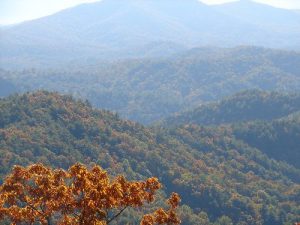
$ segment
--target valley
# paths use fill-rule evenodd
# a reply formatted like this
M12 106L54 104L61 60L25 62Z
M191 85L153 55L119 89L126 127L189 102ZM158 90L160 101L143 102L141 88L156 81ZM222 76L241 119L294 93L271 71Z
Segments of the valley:
M16 24L0 25L0 225L56 224L77 225L99 224L186 225L292 225L300 221L300 14L290 0L278 1L291 7L275 7L273 3L244 0L214 4L206 4L197 0L121 0L79 1L70 0L75 6L35 19ZM22 8L27 4L31 6L29 14L40 8L41 1L24 0ZM0 14L5 11L3 6L20 7L20 1L12 0L0 3ZM8 15L19 14L17 10L6 8ZM43 0L46 8L56 1ZM17 201L13 195L20 195ZM164 211L169 204L170 210Z

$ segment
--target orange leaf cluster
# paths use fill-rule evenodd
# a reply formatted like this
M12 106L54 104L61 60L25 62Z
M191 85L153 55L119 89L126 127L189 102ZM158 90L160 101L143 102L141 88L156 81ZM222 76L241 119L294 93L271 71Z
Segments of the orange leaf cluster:
M112 180L108 176L107 172L97 165L90 169L80 164L75 164L66 171L59 169L53 170L40 164L35 164L26 168L19 166L15 166L11 175L8 176L0 187L0 221L5 219L11 221L12 224L25 223L53 224L76 225L103 225L108 224L119 216L127 207L140 207L147 203L153 203L155 192L162 187L157 178L150 178L145 181L135 182L129 182L123 176L119 176ZM157 210L154 214L145 216L141 224L145 225L148 224L179 224L179 220L176 215L175 210L180 200L178 194L173 194L169 200L170 210L166 212L162 209ZM147 218L153 218L153 223L147 223Z
M181 222L176 213L176 209L179 205L181 199L177 193L172 193L171 197L169 198L168 203L170 207L171 208L167 211L161 208L157 210L152 214L150 214L144 215L144 216L141 222L141 225L148 225L161 224L176 225L181 223L179 222Z

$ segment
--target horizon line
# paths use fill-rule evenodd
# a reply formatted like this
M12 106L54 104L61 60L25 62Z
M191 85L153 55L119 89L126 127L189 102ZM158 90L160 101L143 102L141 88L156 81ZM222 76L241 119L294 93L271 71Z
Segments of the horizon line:
M73 5L71 5L67 7L59 9L50 13L44 15L18 21L12 22L1 22L0 20L0 26L3 27L8 27L17 25L28 22L36 20L50 16L54 15L65 10L66 10L83 5L97 3L98 3L104 0L93 0L89 2L84 2ZM253 2L259 4L266 5L275 8L292 11L299 11L300 9L300 8L288 8L276 6L255 0L228 0L228 2L211 3L209 4L203 0L196 0L208 6L223 5L230 4L234 2L244 1L248 1Z

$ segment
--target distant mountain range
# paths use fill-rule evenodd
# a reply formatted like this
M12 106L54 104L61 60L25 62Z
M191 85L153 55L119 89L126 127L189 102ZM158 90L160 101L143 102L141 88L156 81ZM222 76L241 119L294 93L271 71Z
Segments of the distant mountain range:
M1 56L1 67L46 67L63 65L67 62L88 62L94 59L108 59L148 56L167 55L186 48L201 46L220 46L225 47L241 45L253 45L279 48L300 49L300 16L296 11L280 9L250 1L243 1L214 6L208 6L196 0L121 0L104 0L100 2L85 4L64 10L53 15L2 29L0 46Z
M177 112L197 107L206 102L219 100L224 97L249 89L256 89L272 91L295 92L300 92L300 53L292 51L286 51L252 47L240 47L238 48L197 48L182 52L169 57L150 59L135 59L119 60L109 63L95 62L88 65L76 64L58 69L26 70L19 72L0 70L0 76L13 83L22 91L29 91L41 89L72 94L77 97L90 100L92 104L98 108L103 108L117 112L123 117L138 121L144 124L148 124Z
M35 163L42 163L48 166L66 168L78 161L87 165L99 164L112 175L123 174L131 181L157 176L164 186L157 199L157 207L164 204L161 197L177 191L183 200L178 211L183 225L263 225L283 225L293 224L300 221L300 50L300 13L294 10L280 9L247 0L220 5L208 6L196 0L104 0L100 2L80 5L43 18L0 28L0 184L15 164L24 166ZM135 212L128 210L111 225L124 224L137 224L146 208Z

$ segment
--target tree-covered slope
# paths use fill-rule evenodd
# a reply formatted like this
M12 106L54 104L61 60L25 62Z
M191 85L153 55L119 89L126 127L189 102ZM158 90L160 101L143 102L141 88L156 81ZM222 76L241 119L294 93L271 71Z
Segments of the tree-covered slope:
M166 129L151 130L136 123L119 119L117 115L106 111L95 110L87 103L75 100L70 97L46 92L37 92L30 94L18 95L0 100L0 169L1 176L5 175L14 164L26 165L35 162L42 162L49 165L66 168L71 164L78 161L88 164L93 162L97 163L114 174L122 173L131 179L139 179L151 176L157 176L165 186L165 192L177 191L182 196L183 204L188 205L181 208L183 224L210 224L209 220L217 225L225 221L231 221L235 224L267 224L289 224L299 220L300 171L294 167L279 161L272 160L258 150L237 139L232 135L232 131L224 128L208 128L191 125L182 126L175 129Z
M252 90L250 91L245 91L224 99L216 103L205 104L193 110L181 113L176 113L178 114L168 118L162 123L168 126L173 125L187 124L210 125L216 125L233 123L257 120L269 121L283 117L295 112L300 111L300 94L284 94L277 92L267 92L256 90Z
M259 149L270 157L278 160L282 160L287 162L295 167L300 168L300 161L299 163L300 155L300 111L297 112L281 119L275 120L270 122L262 121L258 121L239 124L233 125L234 134L238 139L242 140L249 145L255 147Z
M299 159L300 155L300 135L300 124L299 120L300 106L300 94L285 94L277 92L266 92L255 90L252 91L245 91L224 99L216 103L207 104L190 111L184 112L168 118L161 122L157 123L158 126L173 127L188 124L219 127L224 124L226 129L230 130L235 138L244 142L248 145L256 148L270 157L277 160L286 162L300 169Z
M231 49L205 48L195 49L166 58L154 59L138 59L121 61L96 63L84 66L79 64L54 70L25 70L20 72L8 71L1 71L1 76L5 77L13 82L24 91L40 89L63 92L89 100L94 106L118 112L123 117L146 124L169 116L174 113L194 108L206 102L220 99L246 89L272 90L292 92L300 91L300 54L296 52L275 50L252 47L240 47Z

